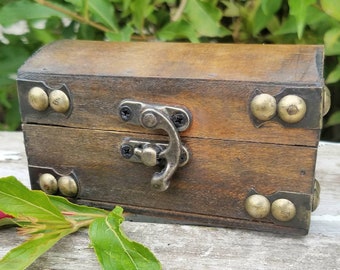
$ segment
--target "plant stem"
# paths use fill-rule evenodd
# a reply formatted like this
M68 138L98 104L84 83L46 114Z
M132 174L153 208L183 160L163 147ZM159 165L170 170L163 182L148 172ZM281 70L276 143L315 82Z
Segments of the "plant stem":
M174 15L171 20L174 21L175 21L179 20L182 15L182 14L187 3L187 0L181 0L178 8L175 14Z
M97 214L85 213L71 212L65 211L60 212L65 216L72 216L83 217L96 218L101 217L105 217L108 215L106 214Z
M81 228L85 227L89 227L90 225L95 219L88 219L90 220L78 221L73 223L73 231L75 232L79 230Z
M92 21L85 17L83 17L71 11L61 7L53 4L47 1L43 0L35 0L37 3L50 8L54 10L62 13L69 17L73 18L72 19L77 21L81 23L87 24L101 31L106 32L115 32L104 26Z

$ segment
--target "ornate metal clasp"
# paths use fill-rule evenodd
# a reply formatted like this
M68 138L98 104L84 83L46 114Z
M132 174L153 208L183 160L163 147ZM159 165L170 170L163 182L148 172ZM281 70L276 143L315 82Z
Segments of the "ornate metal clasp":
M163 106L143 103L131 100L123 100L119 107L119 113L120 117L123 121L149 129L153 130L160 129L165 130L169 137L169 143L155 143L147 141L133 140L127 138L122 142L120 150L123 157L133 162L140 162L148 166L163 165L164 167L161 171L154 174L151 180L151 184L152 188L158 191L164 191L169 187L171 178L179 166L183 166L189 161L189 153L186 147L182 145L179 132L185 130L189 127L191 120L191 116L188 110L184 108L178 107Z

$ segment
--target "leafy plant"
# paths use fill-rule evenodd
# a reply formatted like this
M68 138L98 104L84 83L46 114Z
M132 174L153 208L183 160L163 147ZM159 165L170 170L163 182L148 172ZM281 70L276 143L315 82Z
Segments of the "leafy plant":
M3 27L3 37L0 43L0 115L1 129L16 129L20 123L14 81L16 71L26 58L41 46L58 39L84 39L114 41L166 41L248 43L301 44L325 44L325 74L326 82L332 93L332 109L326 121L326 127L322 138L340 141L340 134L335 133L336 125L340 125L340 95L338 90L340 85L340 10L338 0L203 0L4 0L0 5L0 23ZM15 33L7 28L22 22L26 31Z
M124 220L122 208L117 206L110 212L96 208L76 205L71 203L62 197L47 195L41 191L32 191L28 189L13 177L0 178L0 225L14 224L19 226L18 232L23 235L29 235L29 239L19 246L13 249L0 260L0 269L25 269L62 238L84 227L89 227L89 236L99 261L103 269L148 269L161 269L160 263L152 253L147 248L140 244L129 240L125 234L121 230L120 225Z

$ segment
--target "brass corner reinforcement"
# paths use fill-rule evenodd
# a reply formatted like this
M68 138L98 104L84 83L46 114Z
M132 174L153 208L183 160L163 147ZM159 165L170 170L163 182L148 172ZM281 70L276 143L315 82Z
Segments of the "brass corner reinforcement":
M41 189L41 190L50 195L62 195L69 198L75 198L79 191L79 185L77 176L73 170L67 173L61 173L54 169L55 168L34 166L30 165L29 170L30 177L32 180L32 187Z
M323 115L327 113L330 105L329 90L327 93L326 88L314 88L312 92L310 88L292 87L284 87L277 95L273 96L267 93L263 93L260 89L255 89L250 97L249 105L249 112L250 118L255 127L260 127L270 121L277 122L286 127L293 128L301 128L312 129L321 128ZM317 106L314 104L320 104Z
M47 115L51 113L55 113L62 114L67 118L71 115L73 109L72 98L71 92L65 84L59 85L61 86L57 88L49 87L46 83L42 81L26 80L21 79L17 81L18 87L22 87L23 91L19 92L20 100L21 104L20 105L22 115Z
M315 191L312 195L300 193L283 191L279 191L272 194L266 195L259 194L256 190L252 188L249 191L244 204L245 210L250 217L254 219L270 222L277 224L283 225L288 223L300 228L308 228L310 223L311 210L315 210L317 203L313 201L318 199L319 193ZM317 179L315 181L316 185L318 185Z

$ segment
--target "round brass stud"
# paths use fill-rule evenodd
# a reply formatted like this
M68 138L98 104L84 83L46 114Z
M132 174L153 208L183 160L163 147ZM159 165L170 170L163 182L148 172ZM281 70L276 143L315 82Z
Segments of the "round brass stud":
M72 177L68 176L63 176L58 179L58 184L59 190L63 195L68 197L72 197L76 196L78 192L78 188L76 182Z
M248 197L245 202L245 208L248 214L254 218L263 218L267 216L269 214L270 210L270 203L268 199L264 196L257 194L255 194Z
M312 201L312 211L315 211L317 208L320 202L320 196L321 188L318 180L315 179L314 186Z
M329 87L324 86L323 89L323 116L325 116L328 112L330 108L331 104L331 94L329 89L327 88Z
M278 113L280 118L284 121L288 123L296 123L302 120L306 113L307 107L305 102L301 97L294 95L287 95L280 100L278 104Z
M39 178L39 183L41 190L42 190L46 193L52 195L50 194L55 194L58 190L58 186L56 178L51 174L47 173L43 173L45 174L41 174Z
M52 109L57 112L64 113L69 110L70 102L68 97L63 91L59 90L54 90L50 93L49 98L49 103Z
M275 116L277 107L276 103L276 99L272 96L268 94L259 94L254 97L251 102L250 107L252 113L256 118L260 120L265 121L269 120Z
M42 111L46 110L49 104L48 99L48 97L46 93L42 88L38 87L34 87L30 89L28 93L28 101L31 107L36 110L38 111Z
M283 221L284 222L292 220L295 217L296 213L296 208L294 204L289 200L285 199L277 199L272 203L271 210L273 217L279 221Z

